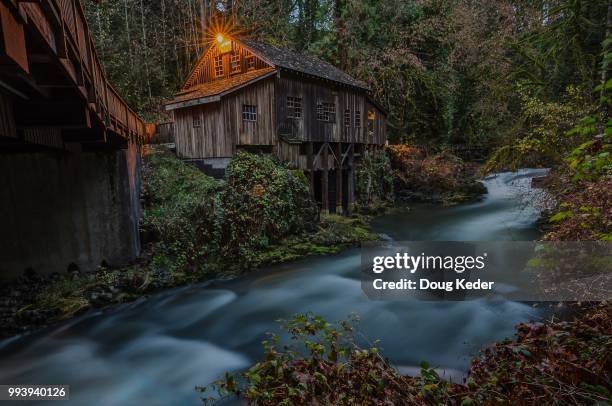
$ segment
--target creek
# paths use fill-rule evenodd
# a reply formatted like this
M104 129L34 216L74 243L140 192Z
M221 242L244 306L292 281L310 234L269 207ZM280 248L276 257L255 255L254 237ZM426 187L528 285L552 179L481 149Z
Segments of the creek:
M172 290L104 311L90 312L67 322L24 337L10 339L0 342L0 384L67 384L71 386L70 401L61 403L80 405L109 405L146 404L150 405L199 404L199 394L194 391L195 385L206 385L228 371L244 369L261 358L261 343L268 331L278 331L278 319L309 311L331 320L343 319L355 312L361 317L360 329L368 338L380 340L384 355L404 373L413 373L421 359L440 369L447 378L459 379L481 347L511 336L517 323L542 317L541 310L518 302L477 300L459 302L413 301L371 301L362 292L360 284L360 251L356 247L335 255L314 257L262 269L234 280L195 285ZM498 174L483 180L489 192L481 201L450 207L415 205L407 209L398 209L375 219L372 224L375 230L395 240L480 241L532 240L537 238L538 201L543 192L530 189L531 178L543 175L545 170L527 170Z

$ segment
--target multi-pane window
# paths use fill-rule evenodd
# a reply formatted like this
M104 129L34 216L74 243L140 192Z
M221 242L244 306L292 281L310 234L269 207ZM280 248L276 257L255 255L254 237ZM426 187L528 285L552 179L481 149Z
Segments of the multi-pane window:
M335 103L322 102L317 104L317 120L321 121L330 122L335 122Z
M193 122L193 127L200 127L201 125L200 115L198 114L196 114L192 116Z
M240 54L232 54L230 60L230 70L231 74L240 73L241 69L240 62Z
M375 123L376 114L374 110L370 109L369 111L368 109L368 135L372 136L374 135Z
M246 69L248 70L252 70L255 69L255 59L254 55L250 54L245 58L246 65Z
M350 127L351 125L351 111L350 109L346 109L344 112L344 123L345 127Z
M255 105L243 105L242 108L242 117L243 121L250 121L252 122L257 121L257 106Z
M361 113L358 109L356 112L355 110L355 120L354 124L356 128L360 128L361 126Z
M223 63L222 56L216 56L214 59L214 65L215 77L219 77L223 76Z
M302 98L288 96L287 99L287 114L288 118L291 118L298 119L302 117Z

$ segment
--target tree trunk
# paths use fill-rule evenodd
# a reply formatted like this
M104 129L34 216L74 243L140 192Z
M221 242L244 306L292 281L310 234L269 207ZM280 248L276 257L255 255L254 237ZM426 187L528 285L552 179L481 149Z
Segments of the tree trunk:
M604 101L606 96L606 92L605 85L609 78L609 66L605 61L606 55L610 50L608 46L607 46L603 48L603 59L601 73L601 83L603 88L601 92L601 102L606 106L605 109L607 115L609 118L609 108ZM606 34L605 38L606 40L611 36L612 32L612 0L608 0L608 4L606 26Z

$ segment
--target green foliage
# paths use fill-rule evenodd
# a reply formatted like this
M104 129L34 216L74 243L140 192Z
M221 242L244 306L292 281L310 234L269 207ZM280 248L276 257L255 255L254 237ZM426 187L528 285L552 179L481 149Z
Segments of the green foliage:
M577 122L582 122L584 116L592 112L595 108L588 103L579 89L572 86L567 87L564 99L559 101L544 101L531 93L529 88L523 84L518 87L521 103L521 125L514 129L515 133L509 136L509 143L497 149L491 156L482 170L485 173L502 170L514 170L524 167L542 167L558 165L577 143L584 142L587 136L583 131L572 129ZM583 125L588 126L592 125L589 121L585 121Z
M357 203L361 209L375 208L389 204L393 201L393 176L389 158L385 151L373 152L367 151L357 163L355 170L355 190L357 199Z
M561 211L550 217L549 222L554 223L563 221L572 217L574 212L570 211L566 210L567 211Z
M269 339L263 342L264 358L238 377L227 373L225 378L208 387L196 388L206 395L205 403L211 403L216 400L215 396L226 397L234 395L245 399L249 404L260 405L324 404L328 405L403 404L426 405L442 404L450 400L449 389L450 385L440 379L434 370L423 364L420 378L403 377L383 358L376 342L363 347L357 337L356 324L358 320L355 315L348 321L329 323L319 316L310 314L297 314L283 323L283 328L289 335L292 345L282 345L279 335L269 333Z
M177 159L169 153L152 153L145 157L142 188L143 213L140 225L144 241L153 241L157 242L156 254L152 261L154 266L168 269L173 272L184 270L194 272L201 271L206 258L219 250L220 235L220 227L223 215L219 197L222 187L222 183L204 175L196 168Z
M322 216L314 231L309 231L288 236L268 247L258 254L256 263L261 264L278 263L310 255L324 255L337 253L343 248L363 242L378 240L380 236L370 230L365 219L359 216L350 217L331 214Z
M223 209L222 244L222 256L240 259L240 265L252 262L255 251L265 248L288 235L314 229L318 220L318 210L310 196L309 186L303 173L289 169L267 157L240 152L232 160L226 172L226 184L220 198Z

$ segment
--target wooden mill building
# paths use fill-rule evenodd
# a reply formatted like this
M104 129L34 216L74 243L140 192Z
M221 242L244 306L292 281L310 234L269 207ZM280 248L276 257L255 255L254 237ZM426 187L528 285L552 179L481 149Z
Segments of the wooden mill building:
M237 150L244 150L275 155L292 166L305 171L311 182L311 190L324 211L338 212L347 210L354 201L354 162L367 151L381 148L386 143L386 114L369 95L367 87L344 72L321 60L248 39L218 35L216 40L202 56L189 75L180 92L166 104L166 109L173 112L176 150L179 158L195 161L206 169L224 168Z

